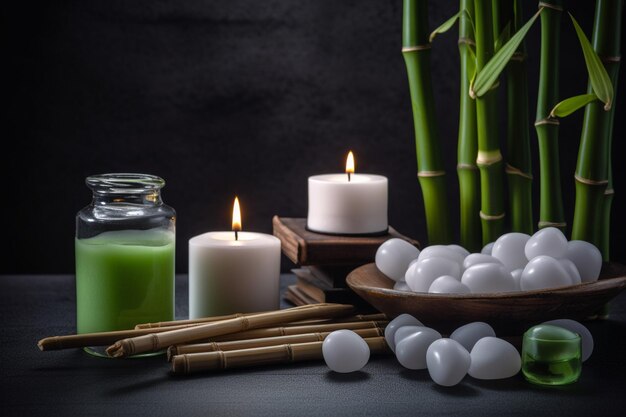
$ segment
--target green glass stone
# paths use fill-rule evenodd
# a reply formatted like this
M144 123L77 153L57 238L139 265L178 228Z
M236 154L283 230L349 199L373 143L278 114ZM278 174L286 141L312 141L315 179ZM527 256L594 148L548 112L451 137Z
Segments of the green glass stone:
M525 377L529 382L542 385L563 385L572 383L578 380L581 372L582 357L581 338L578 334L557 326L543 324L532 327L524 334L522 348L522 371Z

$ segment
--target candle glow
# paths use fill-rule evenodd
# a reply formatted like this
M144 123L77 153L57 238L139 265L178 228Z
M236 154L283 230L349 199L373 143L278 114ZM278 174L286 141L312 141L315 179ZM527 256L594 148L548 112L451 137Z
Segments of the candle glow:
M235 239L238 240L238 232L242 230L241 212L238 197L235 197L233 208L232 219L232 229L235 233Z
M351 177L351 173L352 175L355 171L355 165L354 156L352 151L350 151L347 157L346 163L346 167L345 172L347 173L348 177L348 181L350 181Z

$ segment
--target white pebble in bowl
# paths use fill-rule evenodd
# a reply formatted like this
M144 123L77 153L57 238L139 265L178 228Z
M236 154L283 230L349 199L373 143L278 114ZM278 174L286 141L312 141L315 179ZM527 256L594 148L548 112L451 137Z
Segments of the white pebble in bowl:
M469 368L468 374L472 377L477 379L488 380L509 378L517 374L521 368L521 358L519 353L515 347L505 340L494 337L485 337L476 342L470 353L471 359L471 364Z
M426 247L421 251L419 256L419 260L422 260L435 257L440 258L445 258L455 262L461 267L464 259L465 255L456 250L444 245L432 245L427 247Z
M411 261L419 257L420 251L416 247L404 240L396 238L392 238L381 244L377 250L375 257L375 262L378 269L392 280L397 281L403 280L406 272Z
M488 324L484 322L472 322L457 328L450 336L450 338L460 343L468 352L471 351L477 341L487 336L495 337L496 334L493 328Z
M434 280L439 277L445 275L450 275L454 277L460 277L460 272L461 270L459 264L449 259L445 258L432 257L421 260L413 265L411 267L406 273L405 280L412 291L419 292L427 292Z
M582 282L580 274L576 266L572 261L567 258L563 258L558 260L564 268L568 274L571 280L571 284L574 285L580 284Z
M521 289L520 282L523 271L523 269L517 269L512 271L511 270L511 274L515 284L515 287L516 291L520 291Z
M391 350L395 352L395 332L400 328L404 326L424 326L421 322L411 315L407 314L401 314L389 322L385 328L384 336L387 343Z
M508 233L501 236L495 241L491 255L500 260L509 271L521 268L524 268L528 261L525 254L525 247L530 237L530 235L515 232L513 233Z
M598 248L589 242L577 240L573 240L568 243L565 256L575 264L580 274L582 282L593 282L597 280L600 274L602 263L602 256Z
M473 253L465 258L463 264L463 268L466 269L470 268L471 266L483 263L492 263L499 264L503 265L502 262L493 256L479 253Z
M578 334L581 336L582 352L582 362L586 361L591 355L593 351L594 347L594 342L593 337L591 333L586 326L574 320L568 319L557 319L542 323L556 326L561 327Z
M539 256L532 259L523 270L520 282L520 287L522 291L545 289L567 286L571 285L571 279L566 271L558 260L548 256Z
M435 341L442 338L441 334L435 330L425 327L420 330L413 333L399 341L396 345L396 357L401 365L406 368L416 370L426 368L426 353L430 345Z
M467 269L462 275L461 282L471 289L471 293L490 293L515 291L515 285L512 277L509 271L501 264L486 263L475 265Z
M460 254L464 257L468 256L470 253L468 250L463 247L459 245L453 244L449 244L451 245L447 245L448 248L454 250Z
M448 275L444 275L434 280L428 290L429 293L448 294L467 294L471 292L467 286L460 282L460 280L452 276Z
M492 255L492 250L495 243L496 242L490 242L483 247L481 251L482 254Z
M527 242L524 249L525 255L529 261L538 256L544 255L553 257L554 258L561 258L565 256L568 245L566 237L559 229L552 227L547 227L536 232Z
M335 331L329 334L325 339L322 345L322 351L324 359L328 367L335 372L344 373L354 372L363 368L368 362L370 355L370 349L366 342L359 335L352 331L343 329Z
M469 352L460 344L456 341L448 338L442 338L434 341L428 348L426 354L426 362L429 373L434 382L443 386L453 386L459 383L465 376L469 369L471 360Z

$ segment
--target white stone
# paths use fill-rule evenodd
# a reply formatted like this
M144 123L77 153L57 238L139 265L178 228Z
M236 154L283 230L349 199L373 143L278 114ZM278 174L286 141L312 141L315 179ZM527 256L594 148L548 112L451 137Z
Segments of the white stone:
M393 287L394 290L403 291L411 291L405 281L396 281Z
M566 271L571 280L571 285L575 285L582 283L580 274L576 266L572 261L567 258L563 258L558 260Z
M359 335L352 331L343 329L335 331L329 334L325 339L322 345L322 351L324 359L328 367L335 372L344 373L354 372L360 370L367 364L370 354L370 349L366 342Z
M444 275L434 280L428 290L429 293L466 294L471 292L467 286L460 282L460 280L452 276L448 275Z
M571 279L566 271L558 260L548 256L537 256L530 261L524 269L520 281L520 287L522 291L536 290L561 287L571 285Z
M418 258L420 251L413 245L402 239L392 238L381 244L377 250L375 257L375 262L378 269L384 274L394 281L399 281L403 280L406 272L411 261Z
M470 353L471 359L471 364L468 372L471 377L478 379L488 380L509 378L517 374L521 368L521 358L519 353L515 347L505 340L494 337L485 337L476 342Z
M391 350L395 352L395 332L400 328L404 326L424 326L421 322L414 317L408 314L401 314L389 322L385 328L384 336L387 343Z
M422 330L423 329L427 329L427 327L423 326L410 325L408 326L403 326L397 329L394 336L394 340L396 347L400 341L410 335Z
M460 344L456 341L448 338L442 338L434 341L428 348L426 354L426 362L429 373L434 382L443 386L453 386L459 383L465 376L469 369L471 360L469 352Z
M512 271L511 270L511 275L515 284L515 287L516 291L520 291L521 289L520 282L523 271L523 269L517 269Z
M501 264L486 263L472 266L465 271L461 279L462 283L469 287L472 293L489 293L500 292L515 291L515 284L509 271Z
M436 340L441 339L441 334L435 330L423 326L419 331L413 333L403 338L396 345L396 356L400 364L406 368L415 370L427 368L426 361L426 352L430 345Z
M459 245L453 244L449 244L451 245L447 245L447 247L453 250L454 250L460 254L464 257L468 256L470 253L468 250L463 247Z
M588 242L579 240L573 240L568 243L565 256L575 264L579 272L582 282L593 282L597 280L600 274L602 263L602 256L600 250L592 244Z
M496 242L490 242L483 247L481 251L482 254L492 255L492 250L495 243Z
M449 259L445 258L432 257L421 260L410 267L405 276L405 280L410 288L416 292L427 292L434 280L439 277L445 275L450 275L454 277L460 277L460 268L459 264Z
M472 322L457 328L450 336L450 338L460 343L468 352L471 351L477 341L487 336L495 337L496 334L493 328L488 324L484 322Z
M558 229L553 227L548 227L540 230L533 235L527 242L524 249L526 257L529 261L538 256L544 255L556 258L560 258L564 257L568 246L567 240L563 233Z
M475 253L468 255L464 260L463 265L464 271L474 265L485 263L493 263L503 265L501 261L493 256L480 253Z
M509 271L512 271L516 269L524 268L528 261L525 254L525 247L530 237L530 235L515 232L513 233L508 233L501 236L495 241L491 255L500 260Z
M421 251L419 256L419 260L423 260L425 259L434 257L439 258L445 258L455 262L461 267L464 259L465 255L454 249L444 245L432 245L425 248Z

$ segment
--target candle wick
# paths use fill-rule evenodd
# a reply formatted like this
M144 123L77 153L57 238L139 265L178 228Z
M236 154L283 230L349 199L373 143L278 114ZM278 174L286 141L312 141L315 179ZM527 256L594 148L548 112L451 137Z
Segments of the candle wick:
M235 236L235 240L238 241L238 231L236 230L234 230Z
M348 182L352 181L351 180L351 173L349 172L347 172L348 178Z

